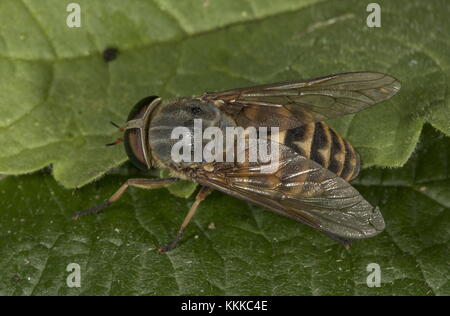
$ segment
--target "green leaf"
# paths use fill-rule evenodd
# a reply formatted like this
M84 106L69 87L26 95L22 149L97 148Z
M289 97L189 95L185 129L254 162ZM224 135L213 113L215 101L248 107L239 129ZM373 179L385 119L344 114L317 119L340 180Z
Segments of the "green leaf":
M57 0L1 0L0 5L0 132L0 173L9 174L28 173L52 164L55 180L67 187L81 187L127 159L121 146L103 147L120 135L107 123L111 120L123 123L133 104L144 96L156 94L166 98L199 94L208 91L351 71L368 70L386 72L399 78L402 83L401 92L391 100L361 113L333 121L333 125L357 147L366 166L402 166L413 151L425 121L450 136L450 102L447 94L450 74L448 30L450 29L448 3L442 0L424 2L417 0L378 1L382 9L382 28L366 27L367 3L355 0L336 1L294 0L275 1L207 0L134 0L124 6L121 0L80 0L82 26L78 28L66 27L66 2ZM119 49L117 58L107 64L102 58L103 50L111 47Z
M422 137L423 141L409 162L401 169L372 168L363 172L355 187L372 203L380 206L387 225L385 232L375 238L357 242L348 250L316 231L304 225L220 193L215 192L204 201L186 232L179 247L165 255L158 254L154 249L172 239L193 199L178 198L163 189L149 191L132 188L121 200L100 215L83 217L74 223L70 218L72 213L99 203L114 192L127 177L123 168L118 175L108 175L101 180L77 190L67 190L57 184L51 176L42 172L20 177L6 177L0 181L2 219L0 223L0 295L179 295L284 295L449 295L450 215L450 139L426 125ZM67 288L66 279L70 273L65 270L71 262L81 266L81 288ZM366 286L367 267L371 263L379 264L381 271L381 288Z
M186 180L182 180L172 184L167 187L167 188L171 193L175 195L175 196L188 198L189 197L193 194L197 187L197 184L194 182ZM170 177L170 173L166 170L160 170L160 178L166 178Z

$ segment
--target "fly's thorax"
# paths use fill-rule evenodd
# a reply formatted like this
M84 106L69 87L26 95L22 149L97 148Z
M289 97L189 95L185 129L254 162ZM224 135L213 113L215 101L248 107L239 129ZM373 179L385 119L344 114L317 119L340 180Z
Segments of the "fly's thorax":
M183 98L161 104L152 116L148 129L148 142L152 157L159 165L159 167L165 167L174 170L179 169L183 169L187 163L179 162L175 163L172 158L171 154L173 147L179 140L178 136L182 130L187 131L191 135L190 140L192 142L190 148L194 152L194 135L203 135L204 131L209 127L218 127L225 135L226 127L235 125L234 121L221 112L214 103L205 101L198 99ZM202 137L201 141L203 146L210 141ZM200 125L200 130L197 129Z

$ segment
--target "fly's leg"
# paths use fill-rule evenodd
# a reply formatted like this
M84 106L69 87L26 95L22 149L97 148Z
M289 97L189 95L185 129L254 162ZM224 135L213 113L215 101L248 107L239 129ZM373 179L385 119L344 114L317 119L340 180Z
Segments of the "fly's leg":
M78 212L74 214L73 219L76 220L80 217L83 216L100 212L100 211L109 206L120 198L129 186L142 188L149 189L160 188L166 186L180 180L176 178L156 179L135 178L133 179L129 179L109 198L105 202L92 207L86 210Z
M171 243L165 246L162 246L157 250L161 253L165 253L175 248L181 238L182 233L183 233L196 211L201 202L212 192L212 189L208 187L203 186L198 193L194 202L181 225L175 238Z

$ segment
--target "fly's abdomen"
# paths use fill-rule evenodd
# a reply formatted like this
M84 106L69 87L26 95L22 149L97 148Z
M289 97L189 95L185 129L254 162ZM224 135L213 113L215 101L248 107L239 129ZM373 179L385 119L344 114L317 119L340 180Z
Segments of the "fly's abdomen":
M360 168L360 159L358 154L350 143L344 139L324 122L317 122L305 124L299 127L288 130L284 139L284 143L301 155L314 161L341 177L347 181L354 179L358 175Z

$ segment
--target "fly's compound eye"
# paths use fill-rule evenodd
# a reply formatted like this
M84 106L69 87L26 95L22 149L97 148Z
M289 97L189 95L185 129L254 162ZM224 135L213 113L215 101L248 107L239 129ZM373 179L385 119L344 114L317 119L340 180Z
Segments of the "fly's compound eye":
M150 168L149 167L146 161L145 156L145 150L143 140L142 133L140 129L130 129L125 131L124 140L125 149L129 159L134 165L140 169L146 170Z
M128 115L127 121L138 119L143 117L148 107L154 100L158 98L158 96L149 96L147 97L142 99L138 102L135 105Z
M141 169L146 170L150 168L150 166L147 158L146 145L147 144L146 137L143 133L145 133L145 122L143 122L142 126L138 126L125 129L124 139L124 143L126 152L130 161L137 167ZM129 114L127 121L131 121L136 120L143 119L146 112L151 103L159 97L155 96L149 96L139 101L133 108Z

